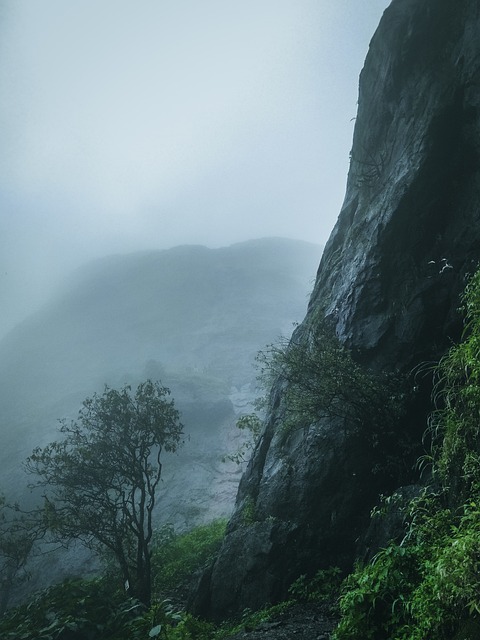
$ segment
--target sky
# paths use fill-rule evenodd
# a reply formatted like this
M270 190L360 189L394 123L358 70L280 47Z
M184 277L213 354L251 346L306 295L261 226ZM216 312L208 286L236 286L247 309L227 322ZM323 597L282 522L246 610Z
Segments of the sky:
M49 299L71 271L92 259L116 253L167 248L181 244L200 244L216 247L265 236L281 236L325 244L336 221L344 195L358 91L358 78L373 34L390 0L89 0L0 0L0 337Z

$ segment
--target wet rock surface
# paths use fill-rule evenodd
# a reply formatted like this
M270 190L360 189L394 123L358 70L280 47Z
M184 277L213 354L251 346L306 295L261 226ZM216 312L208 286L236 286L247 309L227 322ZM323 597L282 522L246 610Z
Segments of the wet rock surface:
M425 0L394 0L386 11L373 38L360 79L359 102L346 195L339 218L324 251L305 321L297 330L298 340L307 340L309 332L327 319L359 364L376 371L399 371L406 374L421 363L436 361L460 334L463 327L458 307L468 274L477 267L480 257L480 38L480 13L477 1ZM354 560L369 522L369 515L380 494L417 481L413 467L430 408L430 379L422 379L398 427L398 451L402 451L402 438L407 432L413 443L396 478L374 473L380 452L358 439L346 437L334 419L311 425L301 425L287 439L282 435L284 382L273 388L271 407L262 436L240 484L236 507L222 550L213 568L204 576L193 609L214 619L241 609L279 601L290 584L300 573L334 565L345 567Z

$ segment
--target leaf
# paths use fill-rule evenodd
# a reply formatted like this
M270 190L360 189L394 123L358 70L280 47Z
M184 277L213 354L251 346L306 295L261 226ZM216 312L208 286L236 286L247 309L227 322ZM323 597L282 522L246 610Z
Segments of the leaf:
M152 628L149 632L149 637L151 638L155 637L159 635L162 629L162 625L160 624Z

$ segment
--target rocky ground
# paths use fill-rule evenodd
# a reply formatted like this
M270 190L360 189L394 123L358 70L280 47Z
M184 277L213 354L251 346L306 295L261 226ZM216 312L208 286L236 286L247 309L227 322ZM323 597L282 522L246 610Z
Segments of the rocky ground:
M291 639L300 640L329 640L337 621L331 611L331 607L317 603L296 604L273 620L259 624L254 630L247 627L227 640L287 640Z

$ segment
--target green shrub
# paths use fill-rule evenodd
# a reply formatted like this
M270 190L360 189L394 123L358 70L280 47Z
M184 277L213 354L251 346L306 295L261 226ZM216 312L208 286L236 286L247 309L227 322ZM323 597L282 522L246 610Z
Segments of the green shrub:
M225 532L226 520L220 519L207 524L199 526L184 534L176 534L171 527L164 527L157 535L152 560L152 564L154 579L154 593L167 595L179 590L184 591L189 588L193 576L208 563L220 546Z
M325 418L338 420L346 432L358 435L361 443L372 457L372 471L396 477L404 472L406 460L405 451L411 446L410 437L405 429L399 434L398 425L399 419L403 414L407 390L404 377L396 374L376 373L365 368L355 361L350 350L342 344L326 321L319 321L314 325L297 330L289 341L285 339L270 345L257 355L258 378L262 386L268 391L276 380L285 383L282 394L283 412L282 424L284 439L294 430L308 427Z
M413 547L407 548L392 544L386 549L378 554L374 560L365 566L360 566L345 580L343 596L340 601L341 622L335 632L334 639L339 640L384 640L391 637L397 637L392 633L408 622L408 602L417 577L418 569L417 556L418 550Z
M337 567L329 567L331 568L318 570L313 577L309 579L305 574L300 575L291 585L288 592L291 596L300 601L309 602L330 602L337 597L341 581L341 570Z
M464 505L462 513L454 512L447 508L441 509L438 500L427 497L419 500L415 506L414 518L407 536L401 544L392 543L375 557L373 562L357 568L345 581L340 606L342 618L334 637L338 640L383 639L394 638L398 640L450 640L465 619L480 615L480 511L475 503Z
M429 431L433 444L430 458L436 488L411 501L405 511L406 534L401 543L392 542L369 564L357 567L344 583L340 606L342 618L334 634L335 640L443 640L477 638L480 625L480 275L479 270L467 286L463 299L466 323L463 342L452 347L437 366L434 393L435 409L430 420Z
M89 581L85 580L66 581L41 592L27 604L11 610L0 620L0 636L5 640L69 640L75 638L129 640L145 637L151 628L149 620L142 605L136 600L126 598L121 594L112 592L106 581L98 579Z

